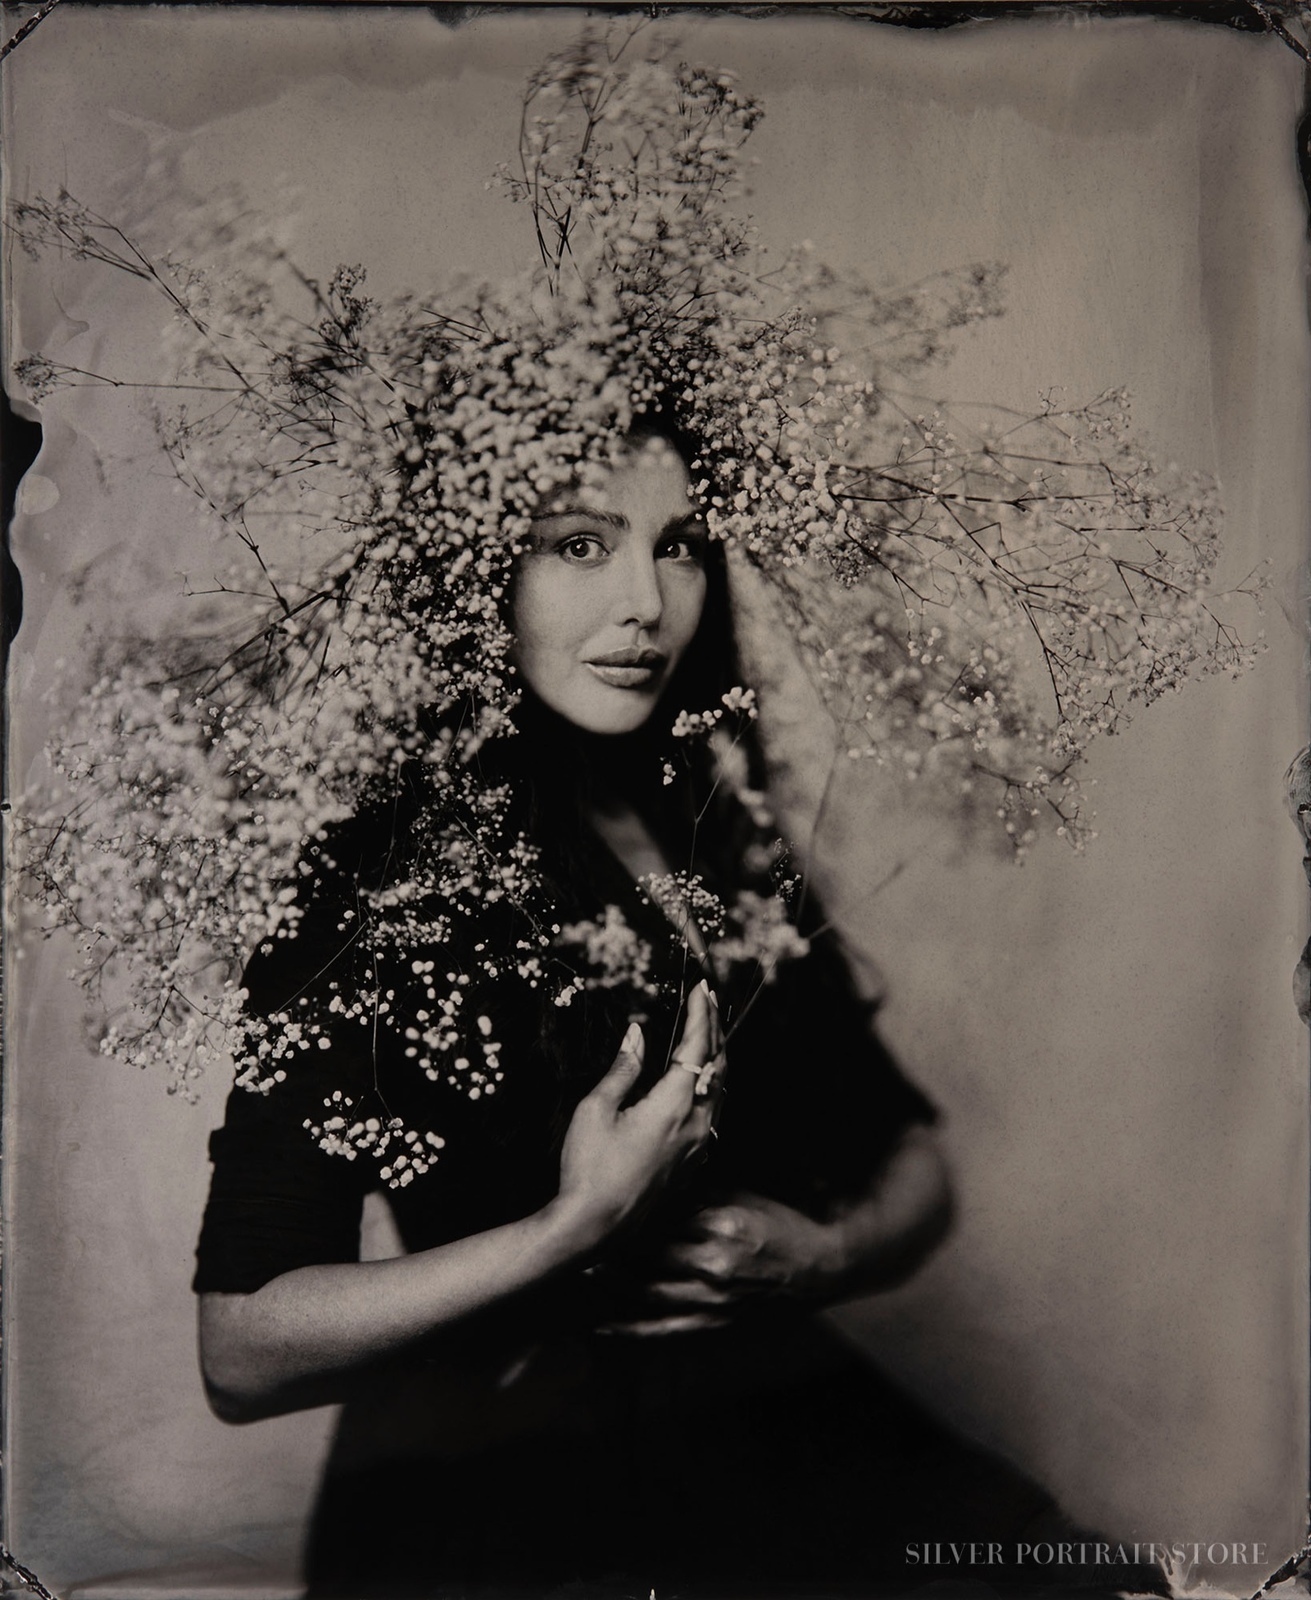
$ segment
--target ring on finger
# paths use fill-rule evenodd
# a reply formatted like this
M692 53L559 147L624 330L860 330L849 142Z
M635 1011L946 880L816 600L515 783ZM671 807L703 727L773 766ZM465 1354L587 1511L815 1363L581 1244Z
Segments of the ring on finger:
M694 1088L694 1099L707 1099L720 1083L720 1074L717 1063L713 1060L706 1063L697 1070L697 1082Z

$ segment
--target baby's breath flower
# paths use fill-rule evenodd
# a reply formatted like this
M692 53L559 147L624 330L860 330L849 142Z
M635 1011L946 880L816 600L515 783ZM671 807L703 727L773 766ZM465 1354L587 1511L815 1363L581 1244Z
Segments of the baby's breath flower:
M630 928L619 906L607 905L599 919L568 924L561 928L556 941L562 950L575 955L589 969L570 980L554 998L558 1006L568 1005L577 993L594 988L629 988L639 994L656 995L659 987L652 979L653 953L651 946Z
M529 81L517 166L499 184L528 210L541 266L517 281L373 300L363 265L343 266L323 285L298 272L276 230L257 230L239 196L216 196L186 220L194 266L177 249L154 260L65 193L12 208L17 242L153 281L171 309L166 346L183 399L158 424L172 467L213 521L220 586L167 636L126 626L100 648L88 681L70 679L44 791L26 800L19 821L24 872L48 919L83 940L78 981L106 1005L105 1053L167 1067L170 1088L189 1094L202 1064L235 1049L242 1087L266 1095L348 1033L390 1029L416 1073L481 1102L504 1079L494 1022L476 994L512 977L563 1008L590 987L653 992L652 952L611 905L597 921L554 926L534 844L512 827L513 794L480 777L479 752L513 734L518 693L504 599L542 497L603 475L644 417L659 416L690 442L692 489L710 536L763 579L853 758L873 758L1020 854L1044 825L1077 845L1089 834L1076 772L1088 742L1199 672L1239 669L1250 657L1211 592L1220 524L1213 485L1156 464L1133 433L1126 394L975 426L897 400L898 377L939 357L952 330L999 311L1000 268L979 265L892 295L829 269L808 245L762 274L752 227L735 212L744 146L763 113L730 74L677 64L637 36L621 56L590 30ZM299 937L338 826L394 794L401 775L419 798L413 860L337 912L339 935L372 962L357 990L261 1018L248 1015L238 976L248 955ZM719 964L753 961L766 977L805 948L778 900L749 894L726 906L686 870L643 882L674 928L694 921ZM307 1127L321 1147L352 1161L367 1153L393 1188L415 1182L437 1161L443 1136L364 1115L337 1097ZM740 739L758 711L754 689L738 684L707 709L678 708L672 738L707 741L720 775L764 837L773 837L767 796L753 784ZM496 956L481 942L473 971L445 971L438 953L506 907L533 929ZM35 353L16 369L36 400L80 375ZM223 391L222 404L194 404L206 385ZM759 844L754 867L778 865Z

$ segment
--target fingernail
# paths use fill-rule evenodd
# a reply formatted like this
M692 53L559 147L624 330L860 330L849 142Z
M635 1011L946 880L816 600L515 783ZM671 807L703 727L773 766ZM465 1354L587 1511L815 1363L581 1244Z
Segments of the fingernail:
M621 1045L621 1049L635 1054L640 1052L643 1041L641 1026L636 1022L631 1022L624 1035Z

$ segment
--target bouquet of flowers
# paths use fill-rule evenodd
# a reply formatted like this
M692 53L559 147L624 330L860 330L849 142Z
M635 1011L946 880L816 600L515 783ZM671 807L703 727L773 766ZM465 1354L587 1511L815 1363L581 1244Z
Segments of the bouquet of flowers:
M891 294L828 269L808 247L770 262L738 208L744 148L763 111L729 74L682 65L638 26L586 30L528 82L516 158L494 181L534 230L536 267L507 283L453 283L383 302L369 298L362 265L315 282L234 203L209 205L187 255L154 255L66 193L14 205L10 224L28 251L56 251L136 279L171 311L170 369L159 382L158 440L228 555L224 579L170 635L130 630L103 649L49 748L50 781L20 809L22 867L53 928L73 930L86 946L79 980L113 1012L101 1048L133 1062L165 1062L175 1089L249 1033L238 976L249 951L298 931L298 881L334 827L385 795L401 770L422 772L422 852L367 898L371 937L420 960L457 918L506 900L536 929L530 963L562 936L541 896L534 849L509 821L511 795L475 774L475 755L513 732L517 692L503 600L542 496L608 470L641 420L658 414L694 444L692 484L712 538L768 592L832 717L842 758L872 758L922 786L935 805L1020 853L1045 826L1079 846L1088 831L1077 771L1088 742L1199 672L1238 671L1251 658L1211 592L1219 518L1211 485L1159 467L1136 440L1123 393L1027 415L993 411L974 424L905 401L898 384L937 356L955 331L1000 312L1000 269L982 265ZM735 733L757 710L745 685L716 707L684 707L670 733L669 775L688 740L704 740L749 808L766 806L737 762ZM766 902L720 910L725 949L776 962L796 935ZM311 1048L313 1031L290 1022L274 1045L265 1032L247 1081L268 1089L284 1053ZM17 371L32 397L101 377L36 355ZM600 925L564 932L626 971L635 958L628 932Z

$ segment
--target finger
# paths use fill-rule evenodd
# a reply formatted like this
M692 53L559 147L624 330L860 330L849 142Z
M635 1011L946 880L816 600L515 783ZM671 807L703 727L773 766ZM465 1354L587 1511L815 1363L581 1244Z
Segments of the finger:
M711 1253L711 1247L704 1243L676 1243L668 1247L662 1254L655 1269L670 1279L692 1276L705 1279L719 1263L718 1256Z
M724 1286L711 1283L699 1278L686 1278L647 1284L645 1292L647 1297L654 1302L667 1304L670 1308L683 1307L690 1309L699 1309L730 1306L735 1298L731 1291Z
M689 1130L695 1138L709 1149L714 1127L714 1118L717 1102L713 1096L704 1096L699 1094L697 1088L698 1080L693 1080L694 1103L689 1118Z
M695 1092L698 1099L713 1099L716 1104L722 1098L724 1091L724 1078L727 1064L725 1055L721 1050L712 1056L701 1069L697 1079Z
M750 1265L734 1247L720 1243L710 1243L700 1247L696 1256L687 1263L687 1270L704 1283L723 1289L734 1288L752 1281L749 1272L744 1272L743 1268Z
M698 1089L706 1062L709 1037L709 997L703 981L689 992L684 1027L664 1073L648 1093L646 1100L657 1105L671 1104L677 1114L685 1118L702 1107L705 1097L698 1097ZM704 1139L709 1136L708 1127L697 1131L697 1138Z
M739 1240L745 1237L747 1230L747 1219L741 1207L728 1205L702 1208L687 1220L686 1229L687 1237L709 1241Z
M645 1039L639 1023L632 1022L626 1031L613 1064L592 1092L597 1098L617 1108L631 1089L640 1073L644 1059Z
M699 1067L711 1056L711 1005L708 988L703 978L689 993L684 1025L673 1053L673 1059L678 1062Z
M696 1098L698 1071L681 1071L679 1063L672 1061L663 1076L655 1082L639 1105L669 1119L681 1128L687 1128L689 1119L698 1114L705 1102ZM697 1139L709 1136L697 1133Z
M708 1056L720 1057L724 1048L722 1024L717 996L706 983L706 991L708 1003L709 1039Z
M706 1311L627 1321L619 1321L598 1325L597 1331L604 1334L637 1337L655 1337L729 1326L732 1319L727 1315Z
M664 1283L694 1278L723 1287L738 1283L741 1268L746 1264L744 1252L736 1242L717 1238L707 1238L698 1241L682 1240L669 1243L649 1268L651 1278Z
M647 1094L646 1101L681 1118L697 1147L708 1143L712 1132L711 1116L714 1102L707 1088L709 1061L703 1056L693 1059L685 1040L699 1035L708 1041L709 994L704 984L700 984L689 994L687 1019L679 1045L672 1055L667 1070Z

